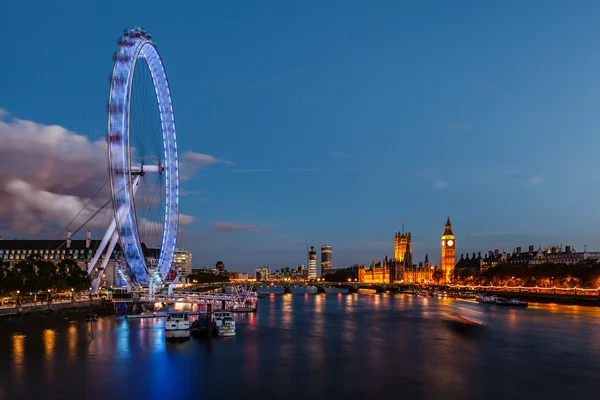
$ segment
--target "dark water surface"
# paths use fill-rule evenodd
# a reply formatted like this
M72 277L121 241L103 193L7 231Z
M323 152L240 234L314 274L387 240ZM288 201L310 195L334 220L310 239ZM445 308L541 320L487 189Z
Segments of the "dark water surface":
M274 295L260 300L258 313L236 316L238 330L236 338L210 341L194 339L184 343L164 343L164 320L126 320L121 317L100 318L96 323L39 316L22 322L0 321L0 399L262 399L383 399L389 397L412 399L590 399L596 397L600 389L600 309L549 305L534 305L527 309L507 309L469 304L472 308L484 310L488 323L481 335L467 336L451 331L438 315L450 304L463 305L465 302L400 295L329 294L309 295Z

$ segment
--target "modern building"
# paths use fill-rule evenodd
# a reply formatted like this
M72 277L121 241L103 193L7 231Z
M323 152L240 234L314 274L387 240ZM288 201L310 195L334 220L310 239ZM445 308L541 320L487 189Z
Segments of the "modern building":
M456 241L455 236L452 230L452 226L448 215L448 217L444 232L441 238L441 268L444 275L444 283L451 283L454 279L454 272L456 260L455 257L455 253Z
M180 278L186 279L187 275L192 274L192 253L180 248L176 248L175 251L173 261L173 267L178 269Z
M223 262L221 261L217 261L216 266L216 270L221 273L225 271L225 267Z
M308 253L308 279L316 279L317 277L317 260L316 253L314 250L314 246L310 246L310 250Z
M270 270L268 267L264 266L255 270L255 275L256 281L266 281L270 280Z
M333 267L332 260L332 246L328 245L323 245L321 248L321 275L322 277L326 274L332 271Z

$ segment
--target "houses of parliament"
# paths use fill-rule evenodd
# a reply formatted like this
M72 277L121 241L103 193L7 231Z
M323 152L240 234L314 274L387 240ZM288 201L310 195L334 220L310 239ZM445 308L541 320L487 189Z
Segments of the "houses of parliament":
M358 266L357 281L363 283L416 283L436 281L443 283L448 283L452 281L454 274L456 240L449 217L448 218L441 239L441 265L438 267L431 265L427 254L424 261L417 264L413 264L412 247L412 238L411 233L397 232L394 238L394 257L389 260L386 254L382 262L374 262L369 266Z

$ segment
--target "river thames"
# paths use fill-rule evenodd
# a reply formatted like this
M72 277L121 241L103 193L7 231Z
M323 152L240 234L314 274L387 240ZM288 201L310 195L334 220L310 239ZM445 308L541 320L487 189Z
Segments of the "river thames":
M23 322L0 320L0 399L182 399L186 398L289 399L346 399L400 397L410 399L544 399L592 398L600 389L600 308L532 304L528 309L509 309L450 300L403 295L375 294L286 294L260 299L257 314L236 315L237 337L228 339L194 339L181 343L166 343L164 337L164 319L127 320L122 317L104 317L95 322L84 322L82 317L31 317ZM451 330L439 316L449 305L465 305L483 312L487 324L479 335L464 335Z

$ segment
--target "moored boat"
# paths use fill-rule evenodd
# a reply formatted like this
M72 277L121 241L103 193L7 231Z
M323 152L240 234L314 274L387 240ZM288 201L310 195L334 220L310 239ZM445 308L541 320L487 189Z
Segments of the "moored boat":
M232 316L231 312L226 310L219 310L217 311L213 311L213 327L215 331L217 336L222 337L231 337L236 335L236 328L235 321Z
M476 301L480 303L489 303L491 304L496 303L496 297L494 296L477 295L476 297Z
M189 339L190 335L190 327L189 318L187 313L168 313L167 320L165 326L165 337L168 339Z
M495 304L501 306L519 307L524 308L528 307L528 303L515 299L510 299L496 298L496 300Z

